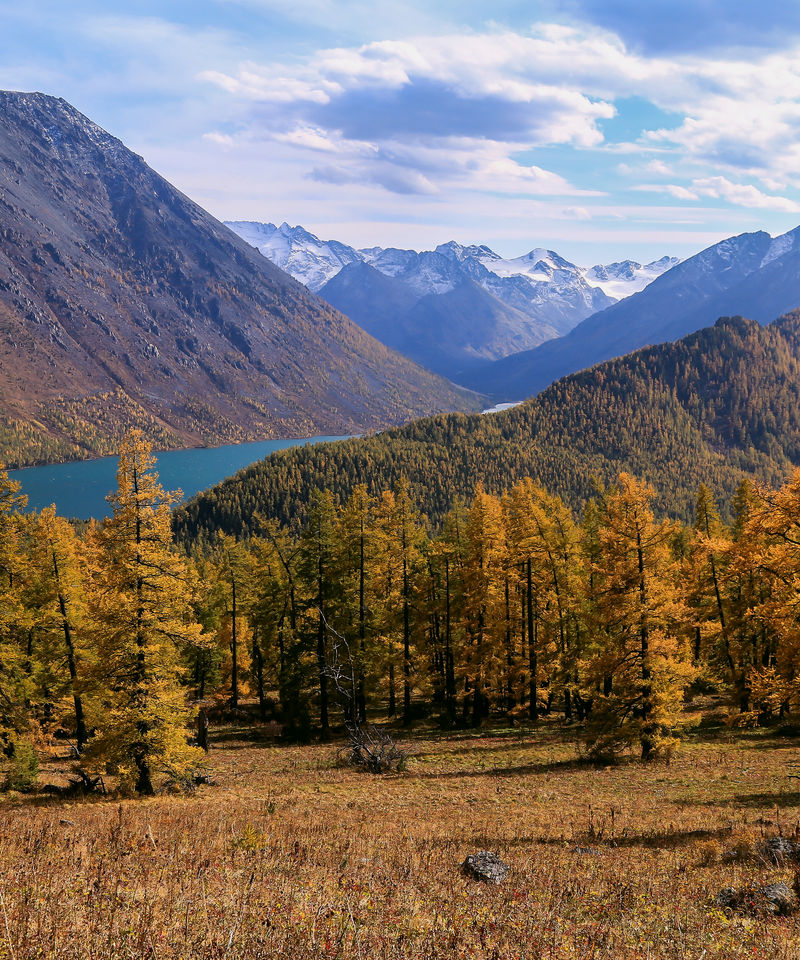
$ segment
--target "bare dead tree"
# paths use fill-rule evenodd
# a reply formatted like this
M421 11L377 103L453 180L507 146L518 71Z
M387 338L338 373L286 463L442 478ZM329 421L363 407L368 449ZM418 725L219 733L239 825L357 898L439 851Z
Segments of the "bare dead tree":
M358 706L359 688L358 673L348 642L344 636L334 629L320 611L325 628L330 638L326 659L325 674L332 681L343 715L349 743L346 749L346 761L350 764L373 773L381 773L400 770L405 766L407 754L389 734L373 725L361 721Z

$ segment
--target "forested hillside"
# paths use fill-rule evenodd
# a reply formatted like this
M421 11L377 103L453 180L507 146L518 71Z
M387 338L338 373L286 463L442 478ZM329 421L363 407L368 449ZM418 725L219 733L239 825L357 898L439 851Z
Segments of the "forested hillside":
M222 530L238 535L256 528L257 514L283 522L302 519L313 489L329 489L338 503L347 499L359 482L376 494L406 476L414 498L431 521L437 525L457 497L470 497L479 481L491 492L500 492L527 475L577 509L594 490L594 477L607 484L624 468L655 485L657 511L687 518L699 483L707 483L727 502L744 475L777 485L800 459L800 311L764 327L745 318L727 318L676 343L651 347L564 378L521 406L494 415L443 415L370 437L279 452L189 502L176 515L177 536L186 541Z

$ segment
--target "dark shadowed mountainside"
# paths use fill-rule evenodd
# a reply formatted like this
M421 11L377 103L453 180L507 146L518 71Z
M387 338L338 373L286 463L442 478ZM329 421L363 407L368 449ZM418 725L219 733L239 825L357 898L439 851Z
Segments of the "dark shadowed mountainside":
M401 280L382 274L373 267L363 263L350 263L323 286L319 295L353 320L383 343L427 367L458 382L462 372L479 361L525 349L533 342L540 342L558 335L556 329L544 323L533 324L527 315L497 298L472 279L463 280L451 290L443 293L421 295Z
M765 323L800 306L800 227L774 239L764 232L745 234L725 240L668 270L640 292L584 320L563 338L546 342L539 347L474 368L461 381L498 399L522 399L536 394L558 378L647 345L674 340L711 324L719 316L741 314Z
M114 452L124 429L139 425L159 447L210 445L252 439L370 431L434 411L476 408L478 399L392 352L312 294L150 169L142 159L62 100L45 95L0 92L0 458L13 466Z

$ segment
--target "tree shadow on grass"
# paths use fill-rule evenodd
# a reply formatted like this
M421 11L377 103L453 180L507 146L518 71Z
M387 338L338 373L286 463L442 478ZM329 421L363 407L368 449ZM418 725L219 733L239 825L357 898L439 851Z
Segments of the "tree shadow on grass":
M737 806L756 808L766 807L771 808L793 808L800 807L800 791L796 792L781 792L746 794L739 794L727 801L723 801L718 805Z
M295 741L281 739L261 728L255 727L249 728L224 728L210 731L209 738L209 744L211 752L219 751L225 753L239 750L250 749L254 747L287 748L303 746Z
M798 746L798 741L796 737L791 737L778 734L774 734L767 736L763 736L758 739L754 738L741 744L745 749L756 750L788 750L792 749L796 750Z
M484 777L497 778L514 777L528 775L536 775L573 770L591 770L592 766L578 759L539 763L534 763L512 766L497 766L478 769L443 771L414 771L414 776L421 779L441 780Z

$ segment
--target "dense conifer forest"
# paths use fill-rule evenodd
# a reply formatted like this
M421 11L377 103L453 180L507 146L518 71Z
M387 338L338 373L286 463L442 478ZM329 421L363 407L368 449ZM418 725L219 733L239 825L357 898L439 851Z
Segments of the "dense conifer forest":
M327 489L338 506L345 503L362 482L373 497L406 478L413 500L437 530L457 497L470 497L478 483L495 495L527 476L580 511L598 484L609 484L624 469L653 485L656 512L689 521L697 488L703 482L718 492L727 518L734 491L745 477L777 486L800 457L800 314L792 313L765 327L739 317L720 319L716 325L671 344L653 346L564 378L517 408L490 415L441 415L369 437L279 452L189 502L178 511L175 523L179 541L209 543L218 529L236 536L256 530L262 517L296 525L305 519L313 490Z

